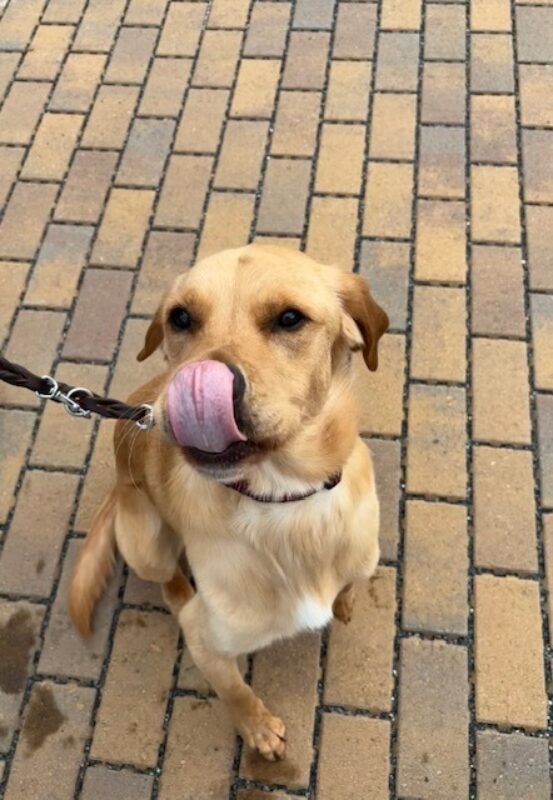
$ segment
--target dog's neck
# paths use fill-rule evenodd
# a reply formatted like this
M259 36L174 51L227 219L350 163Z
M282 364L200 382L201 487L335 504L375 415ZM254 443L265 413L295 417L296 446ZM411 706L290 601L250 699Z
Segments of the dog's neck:
M329 477L320 488L310 488L304 491L298 492L288 492L284 494L256 494L250 490L249 485L246 481L241 481L229 484L225 484L226 487L255 501L261 503L275 503L279 504L296 502L304 500L316 494L321 491L329 491L339 484L343 474L340 472Z

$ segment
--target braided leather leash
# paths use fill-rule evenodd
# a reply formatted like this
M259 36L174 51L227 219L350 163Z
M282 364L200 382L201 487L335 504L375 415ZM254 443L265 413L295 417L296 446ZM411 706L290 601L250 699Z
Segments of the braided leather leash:
M150 430L155 423L152 406L147 404L134 406L109 398L103 398L82 387L72 387L67 384L57 381L51 376L37 376L21 366L12 362L0 355L0 380L9 384L34 391L38 397L63 404L68 413L77 417L90 417L91 412L107 418L118 419L127 419L135 422L138 428L142 430Z

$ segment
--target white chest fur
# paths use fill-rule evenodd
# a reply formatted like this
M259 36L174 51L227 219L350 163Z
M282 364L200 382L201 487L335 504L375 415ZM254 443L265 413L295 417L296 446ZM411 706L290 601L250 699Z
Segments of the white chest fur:
M299 630L317 630L326 626L331 621L333 616L331 608L320 603L313 597L307 596L297 605L295 613L295 621Z

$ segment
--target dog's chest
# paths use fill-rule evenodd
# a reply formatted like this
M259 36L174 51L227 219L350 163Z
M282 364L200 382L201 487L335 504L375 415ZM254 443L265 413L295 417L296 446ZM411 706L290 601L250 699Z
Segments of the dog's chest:
M294 617L298 630L317 630L323 628L331 622L333 615L332 608L322 603L314 597L310 595L306 595L296 606Z

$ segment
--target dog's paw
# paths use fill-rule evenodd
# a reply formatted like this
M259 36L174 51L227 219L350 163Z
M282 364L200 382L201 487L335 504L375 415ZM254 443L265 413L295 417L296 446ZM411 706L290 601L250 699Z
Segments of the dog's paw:
M257 751L265 758L270 761L280 760L284 757L286 742L285 735L286 731L284 723L279 718L272 716L260 700L256 700L254 712L237 720L237 727L242 737L248 746Z
M353 592L349 592L338 595L333 605L333 617L345 624L348 624L351 620L353 615L354 601L354 597Z

